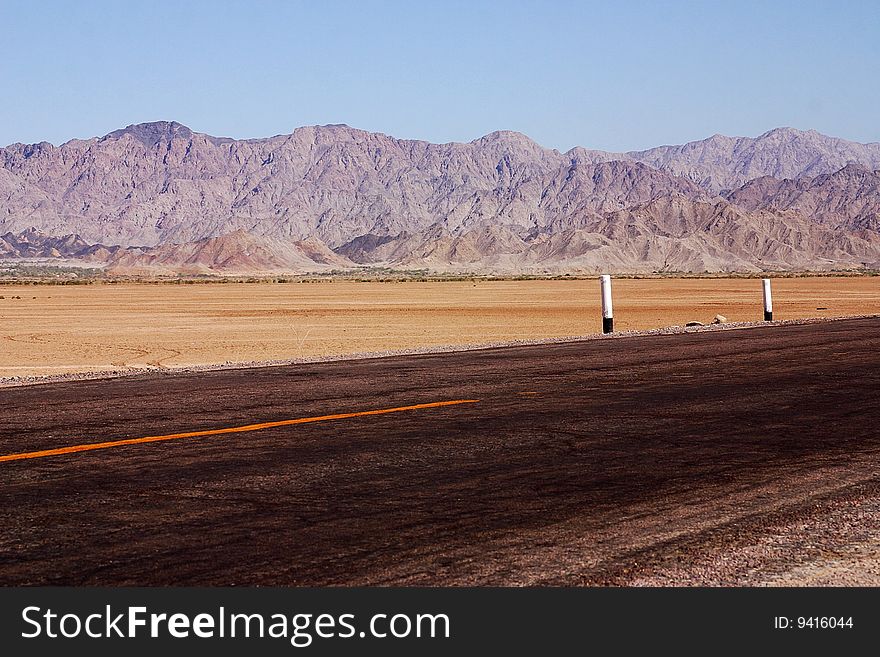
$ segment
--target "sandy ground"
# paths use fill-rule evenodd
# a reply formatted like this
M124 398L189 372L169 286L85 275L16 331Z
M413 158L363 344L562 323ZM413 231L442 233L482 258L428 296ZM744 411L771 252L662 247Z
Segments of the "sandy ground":
M165 285L161 284L99 284L84 286L0 286L0 378L54 375L94 371L123 371L131 368L184 366L304 358L451 345L477 345L485 343L585 335L601 331L598 282L594 280L552 281L432 282L365 283L351 282ZM623 331L682 325L693 319L707 323L718 313L733 322L761 319L761 290L759 279L621 279L614 281L615 329ZM880 278L795 278L774 280L774 320L880 313Z

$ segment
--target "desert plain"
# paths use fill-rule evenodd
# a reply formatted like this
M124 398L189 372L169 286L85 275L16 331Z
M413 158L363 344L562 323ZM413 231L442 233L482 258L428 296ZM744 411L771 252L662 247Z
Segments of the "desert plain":
M601 332L599 285L596 279L549 280L514 280L357 282L344 281L170 284L142 282L80 285L0 285L0 379L150 368L164 368L316 358L423 348L495 344L513 341L582 336ZM683 325L690 321L710 322L717 313L732 322L761 320L761 280L754 278L614 279L615 331L635 331ZM773 280L774 320L880 314L880 278L870 276L777 278Z

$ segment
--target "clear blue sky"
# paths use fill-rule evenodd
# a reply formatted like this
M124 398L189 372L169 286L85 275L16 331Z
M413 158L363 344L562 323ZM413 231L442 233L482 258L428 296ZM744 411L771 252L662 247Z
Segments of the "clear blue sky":
M254 137L285 133L300 125L340 123L401 137L443 141L467 141L499 128L522 131L544 145L564 150L576 145L622 151L701 138L714 134L755 135L783 124L862 141L880 141L880 0L850 1L623 2L411 1L406 2L113 0L103 1L0 0L0 144L46 140L57 144L71 138L101 135L128 124L159 119L177 120L195 130L221 136Z

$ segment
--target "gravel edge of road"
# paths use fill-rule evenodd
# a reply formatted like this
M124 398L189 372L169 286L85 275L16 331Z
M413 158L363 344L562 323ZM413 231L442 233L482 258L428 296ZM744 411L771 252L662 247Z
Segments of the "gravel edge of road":
M806 325L851 320L880 318L880 314L784 320L769 322L729 322L699 326L673 326L648 330L615 332L610 334L593 333L577 336L489 342L465 345L444 345L405 349L359 352L302 358L233 362L198 365L145 367L36 376L0 377L0 388L16 387L54 383L122 378L150 374L178 374L273 367L418 355L427 355L485 350L510 347L561 344L602 340L614 340L662 335L674 335L742 329Z
M880 508L877 479L850 486L829 495L792 517L771 522L750 540L723 548L710 549L693 560L672 566L664 565L633 577L625 586L771 587L783 586L880 586L880 526L874 521Z

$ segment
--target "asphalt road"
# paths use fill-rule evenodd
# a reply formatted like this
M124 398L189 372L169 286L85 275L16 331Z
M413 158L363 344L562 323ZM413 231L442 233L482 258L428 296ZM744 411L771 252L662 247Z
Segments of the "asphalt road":
M672 335L269 368L75 382L0 389L0 455L29 454L33 457L0 461L0 584L128 585L625 584L636 577L747 543L775 524L821 512L823 503L877 486L880 475L880 319L864 319L805 325ZM274 422L276 426L194 436L180 434ZM40 451L107 442L101 449L46 455ZM447 401L462 403L364 415L356 413ZM114 446L114 441L146 437L164 438ZM283 421L325 417L305 424Z

